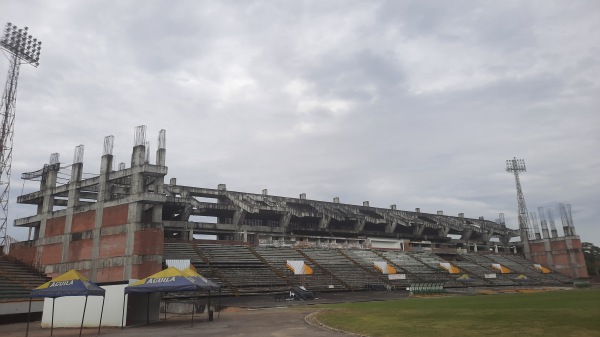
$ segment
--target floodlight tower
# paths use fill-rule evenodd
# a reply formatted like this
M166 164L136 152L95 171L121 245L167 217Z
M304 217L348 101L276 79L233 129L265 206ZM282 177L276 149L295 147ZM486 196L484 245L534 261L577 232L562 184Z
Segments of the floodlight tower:
M535 239L535 235L531 229L529 222L528 213L526 205L519 178L519 172L526 172L526 167L525 163L523 159L518 159L514 158L511 160L506 160L506 171L510 173L514 173L516 184L517 191L518 209L518 215L519 227L521 235L521 239L526 245L526 241Z
M29 35L27 27L19 28L11 23L7 23L4 34L0 40L0 49L6 51L9 55L10 64L5 88L0 105L1 122L0 123L0 205L1 209L0 214L0 245L5 246L7 233L8 210L12 154L13 139L16 103L17 85L19 72L21 64L29 64L35 67L39 66L39 59L41 47L41 42Z

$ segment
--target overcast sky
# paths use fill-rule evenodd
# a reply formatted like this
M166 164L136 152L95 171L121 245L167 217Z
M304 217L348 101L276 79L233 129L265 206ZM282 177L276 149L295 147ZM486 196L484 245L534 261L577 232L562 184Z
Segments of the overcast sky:
M360 204L368 199L371 206L412 210L418 207L425 212L497 219L504 212L509 227L517 228L517 201L514 177L505 171L505 161L514 157L525 159L528 171L520 177L529 212L540 206L555 208L559 202L572 204L575 227L582 240L600 245L600 1L592 1L103 1L0 1L0 22L29 27L30 33L43 41L40 67L22 66L19 81L13 152L9 235L23 240L28 234L12 227L12 218L35 215L35 207L15 204L18 195L36 190L39 183L23 183L20 174L40 169L54 151L60 153L62 164L71 164L75 146L85 144L84 172L98 174L104 136L115 135L115 161L129 163L136 125L147 125L152 153L156 150L159 129L166 129L168 178L176 176L178 184L214 188L224 182L229 190L259 193L267 187L269 194L294 197L304 192L311 199ZM5 81L9 62L2 56L0 71ZM554 212L561 235L559 214Z

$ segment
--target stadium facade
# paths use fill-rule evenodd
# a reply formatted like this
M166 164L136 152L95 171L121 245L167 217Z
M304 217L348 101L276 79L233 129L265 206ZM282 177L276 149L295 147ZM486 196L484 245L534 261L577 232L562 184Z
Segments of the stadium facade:
M61 165L55 159L40 170L22 176L41 181L39 191L18 196L18 203L37 206L37 214L15 220L15 226L31 228L29 241L14 243L9 253L25 262L36 266L49 275L57 275L71 269L79 270L96 282L119 281L142 278L161 270L164 262L164 243L173 240L191 241L197 233L214 235L219 241L242 242L271 246L285 243L354 246L408 250L427 249L450 252L462 251L525 252L528 258L544 260L543 264L552 267L570 276L583 276L579 270L586 267L575 256L581 244L577 236L542 240L524 251L521 242L512 242L520 233L496 222L478 218L445 215L440 211L434 214L401 210L394 205L387 208L372 207L366 201L361 205L343 204L336 197L330 202L307 199L305 193L296 198L269 195L266 189L259 194L231 191L223 184L210 188L178 185L175 178L165 181L168 170L166 164L165 131L161 129L155 163L149 163L149 147L145 140L145 129L138 126L129 169L122 163L114 170L112 150L112 136L106 137L99 175L83 179L83 160L76 150L75 161L70 167L70 177L66 183L60 183ZM558 256L551 251L561 244L549 241L568 242ZM214 221L194 221L209 218Z

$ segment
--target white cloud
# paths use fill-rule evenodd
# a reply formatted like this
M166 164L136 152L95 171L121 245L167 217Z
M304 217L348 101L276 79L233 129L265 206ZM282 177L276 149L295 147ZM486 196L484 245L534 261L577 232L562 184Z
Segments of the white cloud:
M494 2L456 1L451 4L389 1L265 2L179 1L174 4L147 0L142 7L135 1L6 2L0 15L0 23L10 21L25 27L44 42L39 69L23 66L20 77L13 163L11 217L34 214L34 208L14 204L22 172L38 170L53 152L60 152L63 163L69 163L74 146L85 143L85 172L98 172L103 136L114 134L116 162L129 162L134 126L148 124L148 138L155 150L157 131L166 128L169 173L184 184L213 187L226 182L230 189L254 192L269 188L270 193L293 196L305 191L311 198L329 200L337 195L344 201L386 207L394 203L403 210L421 207L424 212L464 213L468 217L495 218L504 211L511 227L516 228L516 195L513 178L504 171L504 160L517 156L526 160L530 170L521 179L529 208L561 202L574 204L575 224L582 239L600 244L600 232L594 224L600 216L600 164L595 156L600 142L600 99L599 6L595 1L566 2ZM6 73L8 61L0 62L0 74ZM25 183L24 191L37 188Z

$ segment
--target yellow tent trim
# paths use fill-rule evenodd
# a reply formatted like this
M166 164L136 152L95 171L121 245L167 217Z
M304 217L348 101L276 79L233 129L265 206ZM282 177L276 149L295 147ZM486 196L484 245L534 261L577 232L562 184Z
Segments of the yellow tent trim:
M88 281L88 278L84 276L80 273L77 271L73 269L72 269L67 272L43 284L36 288L34 289L45 289L49 287L51 283L65 281L75 280Z
M178 276L186 277L188 276L178 269L174 267L169 267L169 268L142 279L130 285L130 286L134 286L138 285L145 284L147 279L162 278Z

